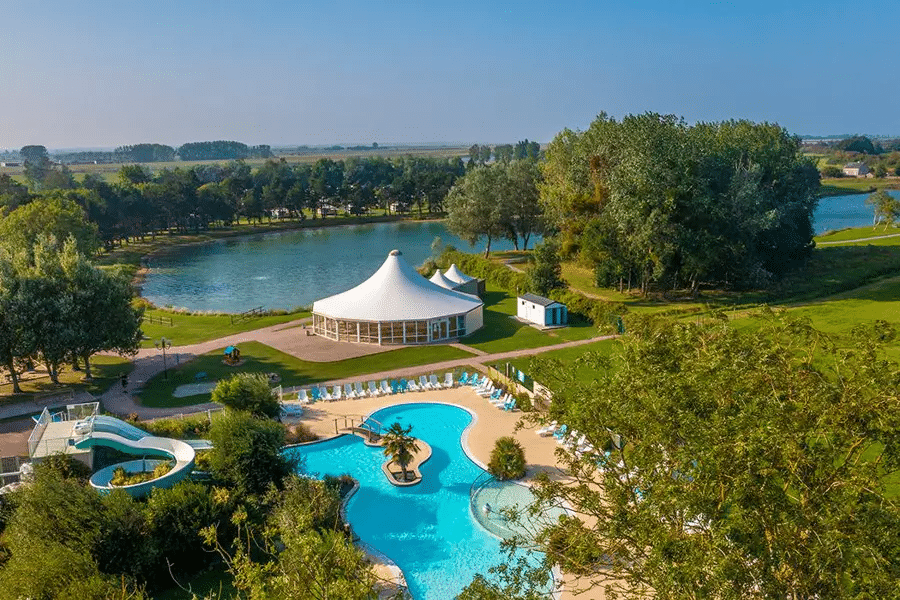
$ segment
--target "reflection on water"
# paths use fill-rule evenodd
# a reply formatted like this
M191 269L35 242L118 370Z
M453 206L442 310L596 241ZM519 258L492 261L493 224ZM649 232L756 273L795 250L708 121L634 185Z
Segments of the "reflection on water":
M474 247L450 234L442 222L403 222L296 230L228 239L202 245L185 246L153 258L143 288L143 297L160 306L186 307L195 310L238 312L262 305L269 309L287 309L311 304L315 300L346 290L368 278L382 263L392 249L400 249L410 264L419 265L431 255L431 243L439 236L445 245L452 245L464 251L484 250L483 244ZM505 240L494 240L492 249L500 250L513 249L512 243Z

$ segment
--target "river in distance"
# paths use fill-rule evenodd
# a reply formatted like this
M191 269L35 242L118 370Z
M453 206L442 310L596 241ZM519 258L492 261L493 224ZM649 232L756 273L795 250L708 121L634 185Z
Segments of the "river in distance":
M409 263L417 267L431 255L431 244L439 236L443 243L467 252L484 251L484 241L473 247L448 232L443 222L425 222L401 222L304 229L255 235L218 241L206 244L177 247L166 253L153 256L149 262L150 269L143 285L142 295L154 304L199 311L240 312L259 306L269 309L286 309L310 305L316 300L347 290L368 278L382 263L392 249L400 249ZM865 203L868 193L822 198L814 215L814 227L817 234L830 230L871 225L873 209ZM508 240L494 240L491 250L508 250L514 247ZM893 196L900 198L900 192L890 191Z
M142 295L154 304L198 311L239 312L262 306L266 309L286 309L311 305L314 301L346 290L362 282L375 272L393 249L399 249L411 265L418 266L431 256L433 240L439 236L444 245L451 245L465 252L484 251L485 241L472 246L449 233L443 222L400 222L303 229L246 236L196 245L177 247L168 252L152 256L149 261L149 271L142 287ZM513 250L513 244L506 240L493 240L491 250ZM529 249L534 242L534 235L529 242Z

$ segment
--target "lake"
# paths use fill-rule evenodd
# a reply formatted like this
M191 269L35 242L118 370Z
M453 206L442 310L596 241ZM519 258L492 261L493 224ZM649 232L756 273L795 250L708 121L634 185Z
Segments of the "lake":
M872 225L873 219L873 207L866 205L866 201L870 194L864 194L847 195L827 197L820 199L818 207L814 215L814 230L817 235L832 230L838 230L850 227L859 227ZM894 197L900 199L900 191L894 190L888 190L889 194Z
M384 261L391 249L400 249L410 264L417 267L430 257L432 240L439 236L443 243L467 252L484 250L484 242L473 247L448 232L443 222L401 222L304 229L221 240L207 244L176 247L170 252L153 256L149 264L150 270L142 287L142 296L159 306L183 307L198 311L239 312L261 305L268 309L285 309L311 305L314 301L346 290L367 279ZM494 240L491 251L513 249L513 244L505 240Z
M383 262L391 249L400 249L410 264L418 266L431 255L431 245L436 236L446 244L468 252L484 250L484 242L473 247L448 232L443 222L426 222L402 222L304 229L222 240L207 244L179 247L151 259L150 270L143 286L142 296L159 306L183 307L199 311L238 312L262 305L267 309L285 309L311 305L313 301L344 291L368 278ZM871 225L873 212L865 203L868 193L822 198L814 217L815 232ZM506 240L495 240L491 250L509 250L514 246ZM893 196L900 198L900 192L890 191Z

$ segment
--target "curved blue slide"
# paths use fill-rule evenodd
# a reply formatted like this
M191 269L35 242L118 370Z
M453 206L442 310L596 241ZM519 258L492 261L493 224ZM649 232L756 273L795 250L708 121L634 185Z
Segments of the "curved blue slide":
M116 468L121 467L130 472L138 472L142 470L144 460L138 460L115 464L95 472L90 480L91 486L105 494L113 489L122 489L136 497L144 496L154 488L169 488L189 475L194 466L195 456L195 448L186 442L169 438L154 436L122 420L103 415L97 415L79 423L87 430L84 436L75 442L76 448L86 448L99 445L114 448L125 453L158 457L175 461L175 466L163 476L146 482L125 486L110 486L110 481ZM79 424L76 424L75 431L79 430Z

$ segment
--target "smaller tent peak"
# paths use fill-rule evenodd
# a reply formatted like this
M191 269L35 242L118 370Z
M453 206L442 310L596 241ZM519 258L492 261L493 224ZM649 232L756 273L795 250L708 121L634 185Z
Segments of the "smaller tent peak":
M394 249L388 254L391 256L401 256L402 254L402 252L398 249Z

